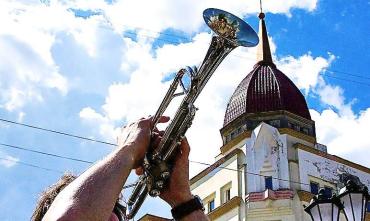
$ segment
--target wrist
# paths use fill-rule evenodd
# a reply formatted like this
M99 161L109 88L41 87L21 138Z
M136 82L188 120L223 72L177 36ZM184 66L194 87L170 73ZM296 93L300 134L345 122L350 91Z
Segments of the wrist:
M194 217L190 218L196 211L200 212L200 210L203 214L204 216L203 210L204 212L204 207L202 201L199 197L200 196L195 195L189 200L183 203L182 203L175 207L171 209L171 213L174 219L177 220L182 220L186 218L186 220L193 220Z
M122 146L117 149L117 154L121 157L119 158L125 161L127 165L125 165L131 169L134 169L135 165L136 160L137 162L137 157L135 152L131 146L129 145L126 145Z
M168 203L171 207L172 208L173 208L192 199L193 199L193 196L190 191L183 193L179 193L180 195L172 197L168 202Z

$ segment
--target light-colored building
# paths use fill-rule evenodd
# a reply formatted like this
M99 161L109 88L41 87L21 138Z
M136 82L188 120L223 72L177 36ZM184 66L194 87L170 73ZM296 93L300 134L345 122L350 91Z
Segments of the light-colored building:
M207 213L212 220L284 221L297 221L312 220L304 211L303 205L308 205L314 193L317 194L319 188L324 188L327 194L335 193L342 187L344 182L349 178L370 187L370 169L328 153L326 146L316 142L315 122L311 118L304 96L289 78L276 67L272 60L263 12L261 13L259 31L260 42L258 46L257 61L253 69L241 82L230 99L226 110L223 127L220 131L223 140L223 144L215 163L191 179L192 192L202 197ZM366 220L370 220L369 214Z
M337 193L338 189L342 187L344 182L349 178L370 188L370 169L334 155L329 154L325 145L317 143L316 138L315 123L311 118L304 96L289 78L277 68L272 59L263 12L260 17L259 35L260 41L258 46L257 61L253 69L241 82L230 99L225 114L223 127L220 131L223 141L219 155L214 158L216 162L195 176L190 180L192 193L200 196L204 203L206 212L212 220L222 221L226 220L237 221L310 221L310 217L304 212L304 205L308 205L313 195L318 193L319 188L324 188L327 194ZM366 220L370 220L369 213Z

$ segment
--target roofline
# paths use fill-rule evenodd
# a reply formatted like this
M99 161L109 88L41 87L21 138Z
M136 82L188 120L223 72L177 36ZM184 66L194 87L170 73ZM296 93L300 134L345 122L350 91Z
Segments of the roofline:
M163 221L171 221L172 219L167 218L155 215L153 215L148 213L142 216L142 217L138 219L138 221L142 220L143 221L147 220L150 221L156 221L154 220Z
M190 185L192 185L194 184L201 179L211 172L215 169L217 168L228 160L232 158L234 156L240 153L243 153L243 151L239 149L236 149L234 150L225 156L218 160L216 162L209 166L205 169L196 175L192 178L190 180Z
M340 163L351 167L359 170L366 173L370 174L370 168L368 168L364 166L350 161L340 157L321 151L305 145L303 144L297 143L292 146L299 149L300 149L325 158L331 160L335 161L338 163Z
M269 111L254 113L244 113L225 125L220 129L220 133L223 134L225 130L229 129L230 127L234 127L230 125L237 123L236 122L241 120L242 118L246 118L253 117L258 115L260 116L262 115L267 116L279 114L285 114L294 118L296 118L304 123L311 124L316 122L311 119L308 119L301 116L293 113L289 111L285 110L275 110L273 111Z
M237 207L239 207L243 202L243 201L242 197L238 196L236 196L234 197L225 203L218 207L214 210L209 213L208 216L211 220L214 220L218 218Z

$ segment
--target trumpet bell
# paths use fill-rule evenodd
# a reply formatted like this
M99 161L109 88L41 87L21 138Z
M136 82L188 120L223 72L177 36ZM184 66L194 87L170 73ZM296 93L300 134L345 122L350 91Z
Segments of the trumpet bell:
M256 46L259 42L258 34L252 29L253 28L241 19L234 15L228 12L219 9L213 8L209 8L203 11L203 17L207 25L218 35L236 44L237 46L252 47Z

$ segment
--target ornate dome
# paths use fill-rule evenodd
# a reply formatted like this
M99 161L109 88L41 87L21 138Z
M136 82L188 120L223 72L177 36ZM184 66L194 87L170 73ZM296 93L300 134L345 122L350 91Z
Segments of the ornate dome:
M255 65L253 70L242 80L231 97L227 107L224 119L224 126L243 114L246 113L255 113L272 111L283 110L287 111L305 118L311 120L310 114L304 97L300 91L288 77L275 67L275 65L268 63L260 62Z
M245 113L256 113L282 110L290 112L306 119L311 120L310 114L304 97L294 83L273 64L266 30L263 13L259 15L260 21L260 29L259 34L260 42L258 46L257 59L258 63L254 67L252 71L243 79L231 97L227 107L224 119L224 126L228 125L232 121Z

